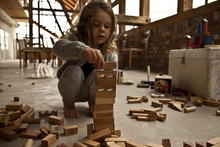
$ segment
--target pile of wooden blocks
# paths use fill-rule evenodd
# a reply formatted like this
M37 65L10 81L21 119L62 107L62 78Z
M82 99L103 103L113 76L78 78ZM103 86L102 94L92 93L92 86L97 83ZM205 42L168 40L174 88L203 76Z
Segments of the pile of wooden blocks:
M129 96L128 94L127 98L127 102L130 103L137 103L148 102L148 98L145 96Z

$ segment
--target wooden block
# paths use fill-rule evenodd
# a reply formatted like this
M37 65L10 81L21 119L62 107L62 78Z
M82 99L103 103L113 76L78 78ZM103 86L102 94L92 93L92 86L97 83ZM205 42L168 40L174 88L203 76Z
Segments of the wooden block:
M33 112L29 114L26 118L33 118L35 115L35 113Z
M96 131L100 131L105 129L108 128L111 130L114 130L115 126L115 124L111 124L109 125L94 125L94 130Z
M14 101L19 101L19 97L14 97Z
M38 139L39 134L35 132L24 132L20 133L19 137L24 138L37 139Z
M115 70L111 70L113 71L96 71L96 85L116 85L116 83L117 71Z
M139 116L138 115L137 120L144 121L149 121L149 118L145 116Z
M7 104L6 106L6 110L9 111L14 111L22 109L23 105L21 104Z
M137 118L139 116L144 117L148 117L148 114L144 113L134 113L133 112L132 117Z
M115 102L115 98L95 98L95 104L114 104Z
M18 132L19 134L23 132L27 132L28 130L28 123L24 123L22 124L21 124L18 130Z
M156 144L154 143L148 142L146 145L146 146L151 147L163 147L163 145Z
M140 143L136 142L132 140L130 140L126 142L126 147L146 147L146 146Z
M6 129L11 130L17 132L19 128L19 126L9 126L11 127L6 127Z
M197 100L201 100L203 103L203 99L201 97L197 96L188 96L190 97L190 101L193 102L195 102Z
M106 147L122 147L114 142L106 142Z
M13 120L17 120L15 119L21 118L21 113L19 112L15 112L10 114L9 115L10 121Z
M51 132L51 131L45 124L44 126L40 128L40 131L46 132L46 134L50 134ZM57 131L58 131L58 130L57 129Z
M162 108L160 107L156 107L158 108L150 109L143 108L140 110L144 110L144 113L157 112L162 111Z
M4 128L7 127L8 124L10 119L8 114L5 114L1 116L0 121L0 128Z
M52 134L49 134L49 135L42 139L41 144L42 147L49 147L55 143L56 141L56 135Z
M58 115L56 110L48 111L49 110L45 111L39 111L39 118L41 116L45 116L56 115L57 116Z
M192 143L190 142L183 142L183 147L194 147Z
M190 106L192 107L188 107L184 109L184 111L185 113L192 112L196 110L196 107L194 106Z
M71 147L69 146L64 143L57 145L57 147Z
M217 110L216 113L217 116L220 116L220 111Z
M220 147L220 143L218 143L213 146L211 147Z
M145 113L144 110L134 109L129 109L129 115L133 115L133 113Z
M21 114L23 114L29 111L30 107L27 105L24 106L24 107L20 109Z
M142 103L142 99L138 98L136 99L128 99L127 102L130 103Z
M99 142L104 141L104 138L112 136L111 135L111 131L108 127L107 129L105 129L101 131L94 133L90 135L89 134L89 139L94 141L98 141Z
M172 108L173 106L173 104L180 104L182 106L180 107L185 107L185 103L178 101L173 101L175 102L170 102L169 101L168 106Z
M144 102L148 102L148 98L146 96L142 96L143 103Z
M32 147L33 143L33 140L32 139L28 139L24 147Z
M23 123L35 124L39 124L41 120L40 118L25 118L27 119L23 119L22 122Z
M22 122L22 118L19 118L15 120L16 121L10 122L8 123L8 127L13 126L18 126L19 127L20 126Z
M148 115L149 120L154 121L157 119L157 113L155 112L150 112Z
M4 85L4 82L0 82L0 85Z
M204 102L206 106L219 107L220 106L220 102L208 100L204 101Z
M111 135L111 138L118 138L120 136L116 135Z
M183 98L177 98L176 96L175 101L179 101L185 103L186 104L188 100Z
M100 111L113 110L113 104L95 104L94 107L94 111Z
M55 130L52 130L51 133L52 134L56 135L56 139L59 139L59 132Z
M39 136L40 138L41 132L40 130L35 130L37 129L33 130L32 132L37 134L39 139Z
M181 112L182 112L182 109L181 104L173 103L172 103L171 107L173 108L171 109L177 110ZM170 103L169 102L169 104L170 104Z
M163 108L163 103L158 102L156 101L152 101L152 104L150 104L154 107L159 107Z
M114 130L114 135L116 135L120 137L121 135L121 129L118 127L117 126Z
M0 92L4 92L5 91L0 88Z
M96 85L96 98L115 98L116 96L116 85Z
M93 134L93 123L88 123L87 126L87 136L88 138L90 134Z
M88 146L81 143L77 141L73 144L73 147L88 147Z
M116 142L116 144L117 144L121 147L126 147L125 144L125 142Z
M114 117L109 117L111 118L96 118L92 120L94 120L94 124L97 125L110 125L114 124Z
M64 119L60 117L52 115L50 116L49 117L49 123L56 125L60 125L64 124Z
M202 101L200 100L196 100L195 102L197 106L202 106Z
M32 82L32 85L35 85L35 82Z
M162 143L163 147L171 147L170 139L162 139Z
M52 130L57 131L58 131L58 125L52 125L51 130L54 131Z
M142 96L133 96L127 95L127 100L132 99L140 99L138 98L142 99ZM145 95L145 97L146 97L146 96Z
M97 65L96 63L95 65L95 69L116 69L116 62L105 62L105 66L103 67L98 68Z
M100 143L92 140L87 140L83 142L83 143L89 147L100 147Z
M111 111L97 111L93 112L93 118L110 118L114 117L114 111L110 110Z
M165 104L169 104L167 103L171 102L171 99L159 99L159 102Z
M29 109L29 111L23 114L21 117L23 119L27 118L30 114L34 113L34 108L30 108L32 109Z
M5 128L0 128L0 137L4 139L9 141L13 141L17 139L17 132L10 130L9 130Z
M64 134L65 136L75 134L79 133L78 132L78 127L75 125L71 125L73 126L68 126L64 127Z
M206 147L205 143L203 142L196 142L196 147Z
M166 116L158 114L157 115L157 120L164 121L166 120Z
M211 147L219 143L220 143L220 137L216 137L206 142L206 146L208 147Z

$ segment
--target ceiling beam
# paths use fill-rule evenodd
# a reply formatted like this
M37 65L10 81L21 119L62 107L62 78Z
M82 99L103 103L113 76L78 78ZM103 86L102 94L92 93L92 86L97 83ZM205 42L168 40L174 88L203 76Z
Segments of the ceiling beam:
M119 0L116 0L111 4L112 8L116 6L118 3L119 5Z
M116 15L116 16L118 23L118 24L123 25L136 25L138 26L147 24L151 22L151 19L149 17L145 16L131 16L120 14L118 15Z
M59 12L63 12L63 10L61 9L50 9L44 8L40 8L40 10L41 11L50 11ZM78 14L79 12L79 10L67 10L67 12L75 13ZM33 8L33 10L37 10L38 12L39 9L37 8ZM25 10L28 10L28 7L24 7Z

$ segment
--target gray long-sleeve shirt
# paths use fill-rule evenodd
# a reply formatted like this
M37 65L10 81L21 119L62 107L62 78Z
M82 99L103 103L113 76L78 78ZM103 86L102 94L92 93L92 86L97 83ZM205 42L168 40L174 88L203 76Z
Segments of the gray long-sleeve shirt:
M76 36L72 35L67 39L61 39L56 42L53 48L53 50L54 54L66 62L60 67L60 68L57 72L57 77L59 78L67 66L72 65L77 65L81 67L87 62L88 62L88 59L83 57L82 54L83 50L86 48L91 48L82 42L78 41L78 39ZM109 62L112 61L116 62L117 66L117 70L118 68L118 56L116 52L112 52L105 56L104 57L105 62Z

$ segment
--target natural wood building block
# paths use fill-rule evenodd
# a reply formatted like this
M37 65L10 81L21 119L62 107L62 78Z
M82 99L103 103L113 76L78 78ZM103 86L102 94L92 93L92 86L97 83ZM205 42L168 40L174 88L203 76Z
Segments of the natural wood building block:
M25 113L20 117L23 119L24 119L30 115L30 114L34 113L34 108L30 108L32 109L29 109L29 111Z
M93 123L88 123L87 126L87 137L89 137L89 135L93 133Z
M146 146L151 147L163 147L163 145L156 144L154 143L148 142L146 145Z
M52 130L51 133L52 134L56 135L56 139L59 139L59 132L55 130Z
M146 113L134 113L133 112L132 117L137 118L139 116L144 117L148 117L148 114Z
M200 100L196 100L195 102L197 106L202 106L202 101Z
M38 139L39 134L35 132L24 132L20 133L19 137L24 138L37 139Z
M114 130L115 126L115 124L111 124L107 125L94 125L94 129L96 132L99 131L103 130L107 128L111 129L109 130Z
M33 112L29 114L26 118L33 118L35 115L35 113Z
M111 138L118 138L120 136L116 135L111 135Z
M140 143L136 142L132 140L130 140L126 142L126 147L146 147L146 146Z
M127 102L130 103L142 103L143 102L142 99L138 98L136 99L128 99Z
M194 147L192 143L190 142L183 142L183 147Z
M78 127L75 125L71 125L73 126L68 126L64 127L64 134L65 136L75 134L79 133L78 132Z
M116 96L116 85L96 85L96 98L115 98Z
M69 146L64 143L57 145L57 147L71 147ZM74 146L73 145L73 147L74 147Z
M94 107L94 111L100 111L113 110L113 104L95 104Z
M178 101L176 101L172 102L174 101L170 102L169 101L168 106L171 107L174 105L172 104L178 104L179 105L180 103L181 107L185 107L185 103Z
M166 116L158 114L157 115L157 120L164 121L166 120Z
M14 101L19 101L20 100L19 97L14 97Z
M157 113L155 112L151 112L147 114L149 115L148 116L149 120L154 121L157 119Z
M41 111L37 112L39 113L39 118L41 116L45 116L56 115L57 117L57 111L55 110L51 110L53 111L46 110L48 111Z
M33 143L33 140L32 139L28 139L24 147L32 147Z
M39 139L41 132L41 131L37 129L33 130L32 132L37 134Z
M158 102L156 101L152 101L152 104L150 104L154 107L159 107L163 108L163 103Z
M4 85L4 82L0 82L0 85Z
M52 132L51 131L45 124L44 126L39 129L42 130L43 130L47 132L48 134Z
M162 139L162 143L163 147L171 147L170 139Z
M92 140L87 140L83 142L83 143L89 147L100 147L100 143Z
M1 116L0 121L0 128L4 128L7 127L8 124L10 119L8 114L5 114Z
M114 124L114 117L109 117L111 118L94 118L93 120L95 125L110 125Z
M56 135L52 134L49 134L49 135L42 139L41 144L42 147L49 147L55 143L56 141Z
M179 101L185 103L186 104L188 100L183 98L177 98L176 96L175 101Z
M51 128L51 130L58 131L58 125L52 125Z
M96 71L96 85L116 85L116 83L117 71L115 70L111 70L113 71Z
M188 96L190 97L190 101L193 102L195 102L197 100L201 100L203 103L203 99L201 97L197 96Z
M216 101L207 100L204 102L206 106L219 107L220 106L220 102Z
M190 106L192 107L188 107L184 109L184 111L185 113L190 112L192 112L196 110L196 107L194 106Z
M117 144L121 147L126 147L125 142L116 142L116 144Z
M159 99L159 102L165 104L169 104L167 103L171 102L171 99L167 99L163 98L165 99Z
M50 116L49 117L49 123L56 125L60 125L64 124L64 119L60 117L52 115Z
M217 116L220 116L220 111L217 110L216 113Z
M105 142L126 142L127 140L127 138L105 138Z
M122 147L114 142L106 142L105 145L105 147Z
M28 123L24 123L22 124L21 124L18 130L18 133L27 132L28 130Z
M110 118L114 117L114 111L112 110L108 111L97 111L93 112L93 118Z
M208 147L211 147L219 143L220 143L220 137L216 137L206 142L206 146Z
M0 88L0 92L4 92L5 91Z
M89 139L95 141L104 141L104 138L112 136L111 135L111 131L108 127L107 129L105 129L101 131L94 133L90 135L89 134Z
M114 104L115 102L115 98L95 98L95 104Z
M172 103L171 106L172 109L177 110L181 112L182 112L182 109L181 104L176 103Z
M131 99L135 99L142 98L142 96L133 96L127 95L127 100Z
M41 120L40 118L25 118L27 119L23 119L22 122L23 123L35 124L39 124Z
M10 122L8 123L8 127L13 126L18 126L19 127L20 126L22 122L22 118L19 118L15 120L16 121Z
M146 96L142 96L143 103L144 102L148 102L148 98Z
M24 107L20 109L21 114L23 114L27 112L31 107L27 105L24 106Z
M77 141L73 144L73 147L88 147L88 146Z
M9 111L14 111L22 109L23 105L21 104L7 104L6 106L6 110Z
M117 126L114 130L114 135L116 135L120 137L121 135L121 129L118 127Z
M129 109L129 115L133 115L133 113L145 113L144 110L134 109Z
M213 146L211 147L220 147L220 143L218 143Z
M205 143L203 142L196 142L196 147L206 147Z
M95 69L116 69L116 62L105 62L105 66L103 67L98 68L97 65L96 63L95 65Z
M143 108L140 110L144 110L144 113L157 112L162 111L162 108L160 107L156 107L158 108L150 109Z
M17 139L17 132L10 130L9 130L5 128L0 128L0 138L2 138L9 141L12 141Z
M21 113L19 112L16 112L9 114L10 121L13 120L17 119L21 117Z
M19 128L19 126L10 126L8 127L5 128L9 130L16 131L17 132Z

